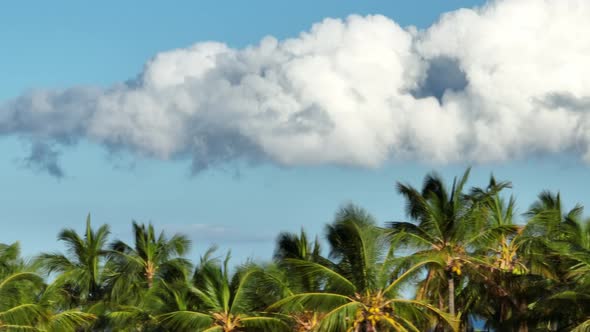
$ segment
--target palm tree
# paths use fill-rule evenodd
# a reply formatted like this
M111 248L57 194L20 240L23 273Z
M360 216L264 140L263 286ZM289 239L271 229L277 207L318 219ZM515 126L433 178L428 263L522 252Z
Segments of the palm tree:
M530 235L525 224L521 225L516 223L516 202L513 196L505 200L497 193L484 202L489 208L488 221L489 227L514 226L514 232L501 234L487 246L480 247L476 255L488 260L488 269L480 269L479 273L471 275L464 288L462 294L463 302L470 304L474 313L479 317L486 317L486 326L499 330L515 330L526 331L528 325L527 318L530 310L527 305L534 294L539 292L545 284L543 278L529 274L529 268L531 260L524 256L521 249L522 244L528 241ZM488 188L492 188L497 185L496 180L492 176Z
M256 270L249 283L249 296L257 305L255 310L262 311L274 303L286 297L297 293L317 291L324 280L307 275L297 274L297 266L291 265L290 260L295 259L313 262L323 259L320 255L320 244L317 238L313 241L309 241L307 233L302 229L299 234L285 232L281 232L277 238L273 262L269 264L249 265L249 269ZM301 307L301 311L293 313L285 318L294 323L294 329L301 332L311 331L318 325L320 313L305 310Z
M482 266L487 266L487 262L473 254L482 247L486 247L504 234L509 234L515 230L514 225L488 225L489 206L487 202L503 189L510 187L510 183L493 181L487 189L474 188L469 195L463 192L469 176L470 168L459 179L455 178L450 191L447 190L441 177L435 173L428 174L425 178L421 191L407 184L398 183L398 192L403 195L406 201L406 213L413 222L392 222L388 225L394 237L399 244L407 246L414 251L408 258L409 262L432 259L441 259L446 263L442 266L431 265L425 279L420 284L417 295L418 299L428 298L439 301L439 308L443 309L446 296L447 311L451 316L456 316L455 298L457 293L456 286L461 282L464 272L478 273ZM460 310L462 315L464 310Z
M58 301L54 287L46 287L42 278L37 274L33 272L34 266L25 263L21 258L18 243L11 245L0 244L0 331L42 331L55 332L60 331L73 332L80 328L88 326L94 319L93 315L74 310L63 310L55 305Z
M568 256L578 261L570 270L568 274L568 278L573 284L572 286L563 290L557 292L549 298L549 305L552 307L568 308L569 313L566 317L570 319L570 323L575 326L571 331L581 332L590 330L590 219L580 223L574 238L573 249Z
M20 271L0 276L0 331L13 330L24 330L28 328L32 329L38 321L43 318L43 309L36 302L37 295L41 293L44 285L41 277L32 272Z
M119 302L111 303L108 308L103 325L107 330L148 332L149 331L164 331L158 319L160 314L178 310L183 307L180 302L184 301L183 295L178 290L186 289L186 287L178 287L172 288L163 281L160 281L151 288L143 291L137 302L130 304Z
M525 229L526 225L517 225L515 221L516 209L516 201L512 195L507 202L498 195L495 195L492 199L488 201L490 212L490 224L494 226L514 225L516 232L511 234L502 234L495 246L490 246L492 261L492 265L502 271L511 272L518 274L526 272L526 266L518 254L520 245L526 234Z
M549 286L532 301L538 321L547 322L550 330L557 330L570 329L581 320L588 318L590 308L587 304L590 297L589 284L585 274L589 271L588 267L590 248L590 228L587 221L582 220L583 207L579 204L575 205L571 210L566 211L563 206L560 193L552 193L548 191L544 191L539 194L537 201L531 206L526 215L530 218L527 226L532 239L527 241L523 255L528 255L538 268L531 270L548 278Z
M194 298L191 304L185 305L185 309L161 315L160 319L163 325L175 331L235 332L240 331L279 331L287 329L287 325L281 320L276 317L266 316L255 311L256 304L250 295L250 284L254 276L260 270L246 266L236 272L232 277L229 273L228 264L230 257L229 253L223 262L216 258L211 257L215 249L211 248L202 258L194 273L192 284L189 289Z
M274 255L274 259L280 262L284 261L286 259L290 259L313 260L317 257L319 257L320 251L320 244L317 238L313 242L309 242L307 233L302 228L299 235L293 233L281 232L277 238L277 244Z
M288 312L306 310L323 313L317 331L380 331L404 331L409 330L418 331L427 325L430 315L434 314L444 320L452 327L453 323L441 312L425 302L400 298L397 294L400 285L404 280L418 272L427 264L441 264L435 260L426 260L409 268L399 276L394 275L396 259L390 246L390 239L384 230L376 226L372 217L363 210L353 205L349 205L342 208L337 214L334 222L327 226L326 233L331 250L329 258L319 262L296 259L287 259L291 264L297 267L297 273L326 280L323 289L312 292L305 292L291 295L275 303L271 308Z
M563 316L572 317L571 309L566 309L567 313L563 312L564 307L562 299L566 297L559 289L571 289L570 285L566 285L568 271L574 263L570 255L584 244L583 228L579 221L582 210L579 205L567 212L563 212L560 195L544 191L525 215L530 218L526 224L517 226L517 232L501 236L496 247L490 246L493 270L485 278L485 288L470 283L471 292L479 292L481 303L486 301L490 312L488 325L501 330L511 329L521 331L528 331L529 327L533 327L548 323L555 327L560 320L563 327ZM490 200L491 224L515 224L513 220L514 216L514 199L510 199L507 205L497 196ZM488 293L487 299L481 299L483 293ZM558 290L557 295L549 290ZM497 312L491 307L500 308Z
M18 242L9 245L5 244L0 244L0 331L5 330L17 330L21 329L32 328L38 320L42 318L43 313L41 309L36 303L37 296L43 291L44 284L42 278L30 270L26 265L20 256L20 246Z
M82 237L72 229L63 229L58 236L58 240L64 242L67 249L67 254L55 253L43 253L37 259L47 273L59 273L54 284L62 286L62 293L72 300L74 306L79 304L86 305L100 300L104 292L103 282L105 281L104 261L108 253L106 246L110 232L108 224L102 225L97 230L92 230L90 214L86 220L86 228Z
M274 261L286 272L289 279L290 289L293 291L312 291L317 290L322 280L310 278L310 276L301 276L296 273L294 273L297 267L290 264L290 260L294 259L312 262L317 262L321 260L320 251L320 244L317 238L312 242L309 241L306 232L302 229L299 235L292 233L284 232L278 235L274 256Z
M42 314L41 318L36 322L34 331L59 332L72 332L87 331L97 319L96 315L87 311L83 311L78 308L65 308L61 306L63 296L62 291L63 284L55 282L44 288L43 292L38 298L36 306L41 310Z
M112 297L117 300L126 298L132 302L137 301L145 289L151 289L156 281L161 280L171 281L179 279L184 280L191 263L183 257L190 248L190 242L184 235L176 234L169 238L162 231L157 237L152 224L146 225L133 222L134 246L132 247L121 241L114 242L111 246L111 262L114 273L111 279L112 289Z
M578 204L568 211L564 210L560 193L555 194L548 191L543 191L538 195L538 199L530 208L525 215L529 218L526 228L527 241L522 244L522 254L527 256L536 263L532 272L557 280L564 280L565 272L574 262L561 254L570 252L571 245L580 241L579 223L583 212L583 207Z
M22 269L24 265L24 263L20 256L20 245L18 241L14 243L9 245L0 243L0 276L4 276L18 271Z

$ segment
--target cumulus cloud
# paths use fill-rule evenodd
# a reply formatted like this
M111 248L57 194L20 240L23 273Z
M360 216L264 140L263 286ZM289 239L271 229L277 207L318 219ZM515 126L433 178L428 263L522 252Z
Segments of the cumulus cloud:
M219 42L202 42L187 48L160 53L148 62L136 79L104 89L79 87L62 90L32 91L0 105L0 134L22 136L37 142L66 145L85 139L115 149L159 159L191 159L193 172L235 161L276 163L282 165L334 164L375 168L389 160L417 160L437 163L502 161L525 157L530 154L577 153L590 163L590 38L580 38L590 32L590 3L585 0L497 0L475 9L463 9L445 14L428 29L403 28L384 16L351 16L346 19L325 19L297 37L280 41L270 36L250 47L235 49Z

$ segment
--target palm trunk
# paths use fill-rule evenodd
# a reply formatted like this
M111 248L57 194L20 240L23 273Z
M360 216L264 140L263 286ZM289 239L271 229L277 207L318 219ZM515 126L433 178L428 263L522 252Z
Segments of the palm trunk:
M438 289L437 293L438 305L438 309L443 312L444 312L445 308L444 298L440 291L440 289ZM443 322L442 319L438 318L437 321L436 325L434 328L434 332L443 332L445 331L445 327Z
M449 314L454 317L455 317L455 290L454 279L452 275L453 274L451 274L448 279L448 306Z
M147 278L147 285L149 289L151 289L153 285L153 277L152 275L148 275Z
M151 289L153 285L153 281L155 273L155 265L150 261L148 261L145 268L145 274L148 288Z
M518 332L528 332L528 324L527 320L523 317L526 312L528 309L528 307L525 301L522 301L519 305L519 314L521 317L521 321L519 325Z
M424 283L420 288L418 291L416 298L418 300L423 300L425 297L428 290L429 284L431 280L434 276L434 270L430 269L428 272L427 277Z

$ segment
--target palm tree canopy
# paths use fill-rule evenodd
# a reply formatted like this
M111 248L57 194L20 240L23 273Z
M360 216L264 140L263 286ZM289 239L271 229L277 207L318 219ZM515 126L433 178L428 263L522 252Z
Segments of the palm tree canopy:
M324 288L315 292L305 292L291 295L272 305L270 309L279 309L287 312L305 309L322 313L318 328L323 331L344 331L350 328L376 329L377 327L402 331L409 329L418 330L418 322L427 323L418 312L425 310L446 319L448 318L435 308L423 302L403 299L397 296L401 283L410 276L423 269L426 264L436 264L440 262L426 261L414 266L395 278L395 260L389 235L376 225L374 218L364 210L354 205L348 205L341 208L336 215L334 222L326 226L326 237L330 246L329 258L314 262L298 259L287 260L303 275L320 277L326 281Z
M102 225L98 229L94 230L91 225L91 218L88 214L86 221L86 228L82 237L74 229L65 229L60 232L57 239L66 245L66 254L56 253L47 253L41 254L38 258L39 263L47 273L52 273L56 272L60 273L57 282L65 286L70 288L76 292L75 296L83 303L99 299L102 294L102 285L105 277L104 272L104 259L107 257L108 251L106 247L110 230L108 225Z
M255 274L259 273L258 269L248 265L242 266L234 275L230 274L228 265L230 258L229 252L223 261L213 256L215 248L211 248L201 257L200 264L196 267L192 280L190 291L195 298L193 310L181 310L162 315L161 319L165 325L176 330L183 331L198 330L231 332L232 331L279 331L287 329L287 325L280 320L274 317L257 314L254 309L257 304L250 295L251 285Z
M164 281L184 280L191 266L190 261L183 257L190 248L190 242L186 236L178 234L168 238L162 230L157 236L154 227L151 223L147 225L134 222L132 224L134 239L133 247L122 241L116 241L111 244L110 259L114 273L111 279L112 296L121 299L125 297L132 302L139 301L138 297L144 288L152 288L155 282Z

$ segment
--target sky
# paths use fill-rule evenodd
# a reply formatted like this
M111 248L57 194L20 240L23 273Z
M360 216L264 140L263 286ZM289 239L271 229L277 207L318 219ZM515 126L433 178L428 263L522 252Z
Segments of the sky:
M470 186L484 186L491 174L512 182L520 211L524 212L541 190L561 191L567 206L589 203L587 173L590 160L590 42L578 37L589 30L590 5L583 0L441 1L248 1L177 1L172 5L154 1L104 1L91 5L67 0L48 2L18 1L0 10L0 74L0 170L4 189L0 193L1 243L20 241L25 256L63 249L55 237L64 226L82 231L87 213L95 225L109 223L114 237L130 241L131 221L152 222L160 231L186 233L193 241L192 260L214 243L224 250L231 249L236 260L271 258L275 236L281 231L298 231L301 227L318 236L340 206L351 201L369 210L379 222L404 219L404 202L394 189L397 180L419 186L424 175L435 169L449 181L473 165Z

